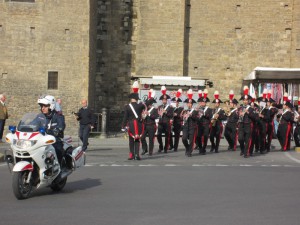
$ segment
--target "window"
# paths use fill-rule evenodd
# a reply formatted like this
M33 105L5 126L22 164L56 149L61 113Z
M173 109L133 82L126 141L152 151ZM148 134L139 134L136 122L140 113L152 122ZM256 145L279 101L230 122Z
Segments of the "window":
M58 88L58 72L53 71L49 71L48 74L48 89L57 90Z

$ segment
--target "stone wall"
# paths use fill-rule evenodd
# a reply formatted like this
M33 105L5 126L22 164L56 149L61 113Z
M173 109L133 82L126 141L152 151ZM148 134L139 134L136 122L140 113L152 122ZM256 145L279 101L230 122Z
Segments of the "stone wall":
M89 80L89 52L90 6L89 1L79 0L75 1L63 0L36 0L35 3L0 1L0 80L0 92L5 92L8 98L7 103L10 117L6 124L16 124L24 112L35 111L40 111L36 101L41 94L50 94L62 98L63 103L62 105L67 123L67 128L66 135L69 132L75 132L77 124L70 112L78 110L80 106L79 102L82 97L88 98ZM48 71L58 71L58 90L48 90L47 82Z
M215 89L219 90L221 96L227 96L231 88L239 95L242 88L242 79L258 66L283 67L300 67L299 46L300 35L299 30L299 6L299 0L289 0L285 1L275 0L229 0L225 1L217 0L203 0L167 1L153 0L147 1L135 0L135 8L137 17L134 21L135 32L133 37L135 41L136 50L133 56L135 59L132 66L132 75L137 76L169 75L190 76L196 79L210 79L215 85L209 91L211 98Z

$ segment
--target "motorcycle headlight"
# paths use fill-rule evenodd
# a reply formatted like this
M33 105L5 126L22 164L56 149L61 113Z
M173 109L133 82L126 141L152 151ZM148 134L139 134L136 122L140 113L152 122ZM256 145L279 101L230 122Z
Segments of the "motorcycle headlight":
M30 148L31 147L37 143L37 140L26 140L18 139L20 140L14 139L13 141L13 145L14 145L19 148L22 149Z

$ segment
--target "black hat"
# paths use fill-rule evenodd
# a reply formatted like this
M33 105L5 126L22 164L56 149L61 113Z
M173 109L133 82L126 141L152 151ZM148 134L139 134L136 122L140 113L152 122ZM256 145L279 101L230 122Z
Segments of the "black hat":
M223 103L222 100L218 99L215 99L211 102L214 103Z
M275 102L275 100L271 98L267 99L267 103L268 102L272 103Z
M182 100L180 98L174 97L171 99L171 101L176 102L182 102Z
M159 99L160 100L166 99L170 99L170 96L166 94L162 95L161 95Z
M241 96L242 97L238 100L245 100L246 99L251 100L253 98L249 95L245 95Z
M256 102L260 102L264 100L266 98L260 97L259 96L256 100L258 101Z
M291 109L293 108L293 105L288 101L286 101L284 105L285 105Z
M197 102L206 102L204 103L210 102L209 98L199 97L201 98L198 98Z
M147 106L152 105L152 104L157 102L156 101L154 98L149 98L151 99L147 99L145 103Z
M128 98L132 99L139 100L139 94L137 93L132 93L130 94L129 94Z
M259 108L259 105L254 102L251 102L250 105L254 105L255 107Z
M238 102L235 98L231 100L228 101L234 104L238 104Z
M193 99L190 99L188 98L184 100L184 103L192 103L193 104L197 102Z

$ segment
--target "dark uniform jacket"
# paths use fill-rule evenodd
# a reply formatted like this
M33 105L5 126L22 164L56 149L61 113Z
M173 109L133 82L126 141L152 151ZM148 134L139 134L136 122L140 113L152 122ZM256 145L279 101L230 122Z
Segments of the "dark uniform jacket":
M154 125L156 122L155 121L159 116L156 108L153 107L153 110L152 108L148 109L149 116L148 114L144 120L144 124L147 125Z
M237 123L239 119L238 110L237 108L231 108L228 116L227 123Z
M173 109L171 105L168 105L168 108L167 105L161 105L158 107L158 111L162 109L165 109L167 106L166 113L163 114L161 118L159 118L159 123L169 123L172 118L173 120Z

